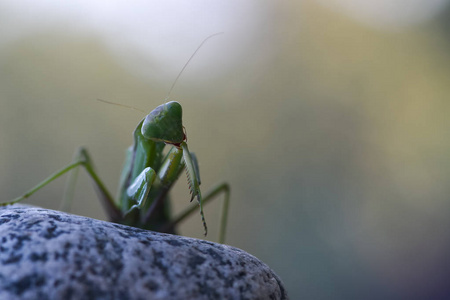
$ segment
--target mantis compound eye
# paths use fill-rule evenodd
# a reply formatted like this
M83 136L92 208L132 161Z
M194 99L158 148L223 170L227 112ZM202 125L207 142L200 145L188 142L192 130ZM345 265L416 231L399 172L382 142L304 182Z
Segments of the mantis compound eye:
M180 144L185 138L182 122L182 107L178 102L172 101L161 105L156 108L147 115L143 123L141 131L144 137L152 140L165 142L169 144Z

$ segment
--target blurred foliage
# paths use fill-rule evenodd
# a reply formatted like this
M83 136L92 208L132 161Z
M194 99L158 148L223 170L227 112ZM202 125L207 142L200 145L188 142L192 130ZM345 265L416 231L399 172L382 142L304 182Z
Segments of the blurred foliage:
M254 48L255 54L215 81L190 85L181 79L171 99L182 102L189 147L199 156L203 190L222 181L230 181L232 188L228 242L253 254L269 264L283 279L292 299L328 299L389 298L436 295L447 292L449 237L448 201L450 172L449 108L450 76L447 11L435 21L400 32L391 33L372 30L308 2L302 6L292 3L274 11L274 27L267 34L267 46L276 49L269 58L262 60ZM76 147L86 144L106 184L113 190L119 175L125 149L131 142L131 133L142 116L135 112L97 103L97 97L150 110L162 103L171 83L164 79L149 82L123 69L95 38L73 33L44 32L23 39L0 50L0 154L2 202L13 198L69 162ZM87 177L82 172L72 212L97 218L105 218ZM31 199L29 203L57 209L61 199L64 183L62 178ZM183 177L175 190L175 210L181 210L188 202L186 183ZM201 221L195 215L180 231L187 236L201 237ZM218 215L219 201L207 207L206 216L210 227L214 228Z

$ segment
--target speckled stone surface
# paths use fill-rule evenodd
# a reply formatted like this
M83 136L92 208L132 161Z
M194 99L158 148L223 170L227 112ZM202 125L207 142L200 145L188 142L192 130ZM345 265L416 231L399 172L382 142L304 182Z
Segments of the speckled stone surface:
M287 295L280 279L268 266L253 256L239 249L206 241L152 232L121 225L30 206L15 205L0 208L0 299L211 299L287 299Z

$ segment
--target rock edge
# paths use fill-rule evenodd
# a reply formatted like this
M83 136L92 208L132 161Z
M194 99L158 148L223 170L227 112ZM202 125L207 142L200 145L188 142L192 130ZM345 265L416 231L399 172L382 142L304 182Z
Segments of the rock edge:
M280 279L268 266L253 256L239 249L229 246L191 238L159 233L41 208L21 205L13 205L0 209L0 299L288 299L286 292Z

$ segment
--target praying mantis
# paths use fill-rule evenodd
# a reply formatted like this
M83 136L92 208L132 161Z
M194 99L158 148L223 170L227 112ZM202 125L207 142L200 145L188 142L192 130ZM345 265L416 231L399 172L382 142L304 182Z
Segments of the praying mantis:
M95 170L91 157L86 148L80 147L73 162L50 176L21 196L9 202L0 203L0 206L10 205L28 198L37 191L65 173L71 173L68 182L68 190L72 190L75 183L76 173L79 167L83 167L90 176L102 205L111 222L119 223L149 230L175 234L175 228L179 223L196 210L196 206L189 207L175 217L171 217L170 206L167 194L185 169L192 201L195 197L198 203L205 237L208 231L202 206L220 194L224 195L218 242L224 243L230 194L230 186L226 183L219 184L202 198L200 187L200 178L198 162L195 154L190 152L187 145L187 138L185 129L182 123L182 105L172 100L157 107L139 122L133 133L133 144L128 148L123 169L120 177L117 202L111 195ZM171 90L182 72L192 58L204 43L215 34L203 41L183 68L172 86ZM164 151L166 146L171 147L166 154Z

